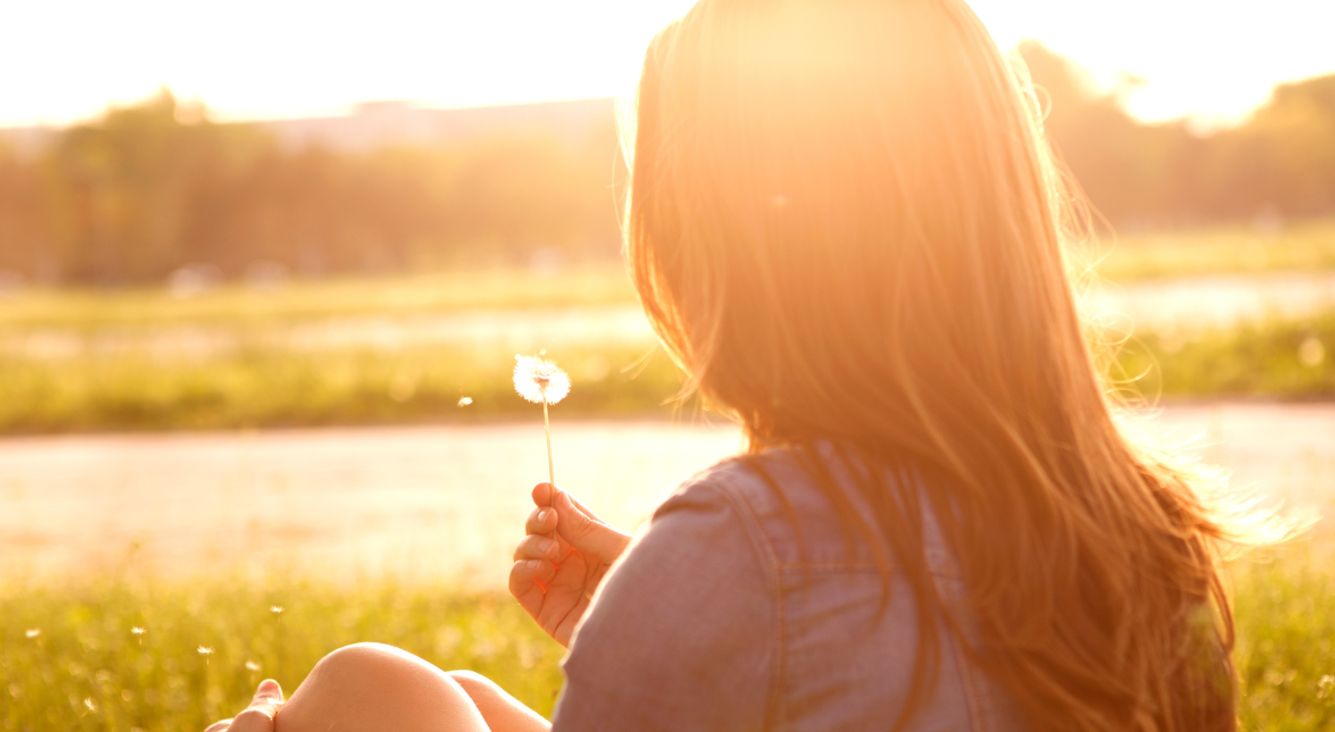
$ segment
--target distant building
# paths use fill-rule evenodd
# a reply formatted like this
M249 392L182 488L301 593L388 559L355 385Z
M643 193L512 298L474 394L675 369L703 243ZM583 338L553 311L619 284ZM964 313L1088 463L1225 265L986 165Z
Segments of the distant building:
M349 115L300 119L264 120L253 123L272 132L284 147L295 149L316 146L348 151L361 151L397 144L417 145L444 142L454 143L489 137L520 135L540 135L581 142L594 135L605 135L613 122L613 101L609 99L582 100L459 109L433 109L399 101L378 101L359 104ZM0 129L0 137L21 155L37 154L54 139L60 128L44 126Z
M298 148L315 144L341 150L366 150L389 144L447 142L455 143L477 138L538 133L565 139L584 139L608 128L613 121L613 104L610 98L520 105L445 110L418 107L405 102L369 102L357 106L351 115L337 117L271 121L260 123L275 134L286 146Z
M47 126L31 126L12 128L0 128L0 148L9 148L22 157L32 157L39 153L54 140L59 128Z

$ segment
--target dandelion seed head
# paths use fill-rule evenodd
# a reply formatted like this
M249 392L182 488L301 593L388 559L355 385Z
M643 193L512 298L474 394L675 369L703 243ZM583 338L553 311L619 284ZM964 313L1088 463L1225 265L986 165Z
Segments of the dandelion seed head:
M212 655L215 650L211 647L201 645L197 647L197 652L199 655L206 656Z
M466 396L459 398L457 406L461 408L469 406L473 404L473 398Z
M30 639L34 639L39 638L42 632L40 628L31 628L24 631L25 638Z
M1327 674L1321 677L1318 681L1317 688L1318 692L1317 697L1322 700L1331 699L1335 699L1335 675Z
M253 672L258 672L261 668L260 664L252 660L247 660L244 665L247 670Z
M281 615L284 611L284 607L279 605L272 605L269 609L272 614L277 615Z
M130 628L130 633L135 636L140 636L144 635L146 631L144 627L138 626L134 626Z
M514 386L519 395L532 403L553 405L558 403L568 395L571 387L568 375L553 362L538 356L516 355L516 363L514 371Z
M1321 365L1324 361L1326 357L1326 351L1324 346L1320 340L1313 336L1309 336L1302 341L1298 349L1298 360L1304 366L1310 368L1315 368Z

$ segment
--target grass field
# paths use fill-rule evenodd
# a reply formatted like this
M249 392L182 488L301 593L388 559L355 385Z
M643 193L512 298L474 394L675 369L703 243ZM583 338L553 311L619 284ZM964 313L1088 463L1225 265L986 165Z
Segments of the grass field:
M239 710L261 677L275 676L290 692L319 657L338 645L371 639L401 645L446 668L470 668L490 676L534 708L549 714L561 680L558 664L564 650L544 636L507 596L374 581L344 585L243 580L233 583L213 577L194 583L157 584L110 576L89 585L0 586L0 726L12 730L190 730ZM1241 713L1245 730L1324 730L1335 724L1335 578L1301 547L1286 547L1278 563L1249 561L1235 571L1239 644L1235 656L1243 687Z
M1141 280L1221 275L1246 275L1267 273L1329 271L1335 268L1335 220L1317 220L1290 224L1272 231L1262 231L1252 227L1220 225L1179 230L1129 233L1105 237L1076 260L1093 262L1099 278L1112 282L1129 282Z
M621 268L610 265L557 274L493 272L289 284L272 290L228 286L182 298L161 290L109 293L34 290L8 296L0 310L1 433L208 429L533 419L532 408L513 395L509 381L512 354L501 343L422 339L387 348L346 344L312 349L285 342L286 328L359 318L403 319L470 312L569 308L614 309L634 303ZM26 581L0 577L0 729L194 730L239 708L262 677L277 676L290 691L320 655L341 644L369 639L402 645L447 668L471 668L490 676L545 714L559 689L561 648L548 641L505 595L383 578L344 582L227 568L195 580L140 577L133 569L85 580L59 576ZM1237 665L1244 689L1241 711L1245 730L1335 729L1335 580L1328 532L1316 551L1309 543L1284 547L1268 562L1253 557L1236 567ZM1151 399L1229 397L1328 399L1335 397L1335 311L1192 332L1140 332L1113 348L1116 384ZM1125 236L1099 260L1098 278L1112 283L1205 275L1335 271L1335 220L1264 234L1237 228L1139 237ZM552 352L571 373L576 388L560 408L562 419L620 415L661 415L680 381L670 363L645 340L575 343ZM230 334L226 347L167 354L141 348L142 338L173 329ZM124 343L53 358L22 346L51 332L79 340L110 332L127 335Z
M339 278L315 281L299 281L266 287L227 285L188 295L176 294L164 288L105 291L81 289L36 289L11 295L0 309L0 329L55 328L83 331L109 327L149 328L180 324L219 326L264 325L364 315L387 317L451 313L467 310L523 309L546 307L601 306L632 303L635 295L620 265L612 263L550 273L519 270L499 270L395 276L388 278Z
M104 430L259 428L275 426L444 422L525 415L527 406L510 392L511 352L498 345L478 346L420 343L389 350L367 348L295 349L267 340L218 353L172 359L133 351L114 351L91 358L51 359L13 355L0 356L0 381L9 388L0 405L0 433L41 433ZM1113 372L1122 387L1152 397L1197 398L1231 396L1314 399L1335 397L1335 316L1330 314L1178 336L1147 333L1119 345ZM623 345L561 349L553 354L571 373L576 387L561 409L564 416L648 416L667 414L663 403L677 391L679 378L666 356L647 345ZM465 395L473 401L468 407L456 406Z
M227 285L184 296L164 288L118 291L33 289L6 296L0 309L0 329L53 328L86 331L109 327L151 328L184 323L217 326L267 325L363 315L399 317L481 310L623 305L634 304L634 294L619 262L554 271L499 270L292 282L270 287ZM1283 272L1306 273L1335 271L1335 219L1294 223L1274 232L1260 232L1245 226L1222 226L1153 233L1107 236L1072 253L1076 271L1092 270L1099 280L1116 283L1210 275L1246 275Z
M634 297L621 266L611 263L558 272L496 271L289 283L269 289L231 285L185 295L164 289L113 292L30 290L8 295L0 308L0 381L8 388L0 406L0 433L245 428L303 425L416 423L507 417L524 406L511 396L505 379L514 345L489 331L488 316L514 325L542 313L567 312L584 331L572 343L552 342L544 324L528 327L574 375L577 389L562 410L572 416L656 415L676 389L677 378L663 354L653 355L647 328L629 338L600 330L611 326L599 317L633 309ZM1177 333L1142 331L1120 348L1112 370L1121 384L1153 397L1331 398L1335 391L1335 312L1276 317L1240 327ZM1335 220L1293 224L1275 232L1229 227L1109 239L1085 254L1102 282L1125 282L1226 273L1245 275L1277 271L1311 273L1335 272ZM441 329L459 328L462 317L471 336L442 335ZM456 407L463 396L473 399L469 408ZM372 342L385 335L393 347Z

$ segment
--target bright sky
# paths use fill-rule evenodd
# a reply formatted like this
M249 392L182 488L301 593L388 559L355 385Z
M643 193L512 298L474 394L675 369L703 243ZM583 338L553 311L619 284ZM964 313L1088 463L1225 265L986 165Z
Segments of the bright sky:
M0 126L66 122L92 116L111 104L134 102L167 85L181 98L203 100L217 119L247 119L338 114L365 100L410 100L430 106L466 106L625 94L632 86L644 45L656 28L691 5L691 0L382 0L367 3L338 0L7 0L0 5ZM1236 120L1264 101L1274 84L1335 71L1330 29L1335 27L1335 0L1270 0L1260 3L1226 0L972 0L1003 46L1032 37L1083 65L1106 85L1128 72L1146 81L1128 100L1132 112L1147 120L1190 116L1206 126Z

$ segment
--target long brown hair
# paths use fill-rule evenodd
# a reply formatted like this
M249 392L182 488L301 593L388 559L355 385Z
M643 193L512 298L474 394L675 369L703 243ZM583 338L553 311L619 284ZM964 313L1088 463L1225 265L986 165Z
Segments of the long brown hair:
M1232 617L1219 575L1215 545L1224 533L1184 479L1135 448L1115 425L1108 391L1095 368L1066 274L1062 242L1070 223L1068 196L1048 151L1026 74L1004 58L964 0L703 0L655 39L645 61L636 112L627 222L627 257L643 303L664 342L706 398L738 415L756 449L829 440L858 460L914 469L926 477L924 493L966 575L969 620L945 613L951 634L970 622L979 642L965 644L975 662L1007 691L1034 729L1139 730L1233 729ZM859 488L876 502L875 528L849 514L849 526L865 536L889 537L895 570L905 572L922 607L942 609L925 568L917 497L870 478ZM917 682L899 722L910 719L934 678L939 644L929 611L922 613ZM832 480L823 485L838 506L849 506Z

